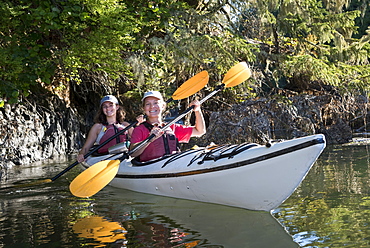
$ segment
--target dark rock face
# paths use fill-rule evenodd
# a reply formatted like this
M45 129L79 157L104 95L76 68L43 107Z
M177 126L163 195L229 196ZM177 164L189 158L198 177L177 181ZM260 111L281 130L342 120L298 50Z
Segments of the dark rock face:
M66 107L62 100L54 96L35 100L28 99L19 104L12 105L6 104L0 111L0 148L1 152L0 163L0 167L6 168L14 165L27 164L36 161L48 158L61 154L65 154L73 152L82 145L82 136L80 131L78 117L73 109Z
M352 130L361 127L367 121L362 118L356 118L357 126L351 125L351 121L357 116L366 116L367 101L351 97L344 99L330 95L297 95L292 97L286 98L248 100L225 111L212 113L210 117L207 133L196 141L202 145L206 145L212 142L217 144L250 142L263 143L276 139L289 139L319 133L325 134L328 144L340 144L348 142L352 139Z

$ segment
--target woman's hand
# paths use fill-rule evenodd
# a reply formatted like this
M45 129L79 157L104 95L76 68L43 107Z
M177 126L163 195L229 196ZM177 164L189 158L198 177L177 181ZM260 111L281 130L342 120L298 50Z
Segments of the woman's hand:
M145 121L147 120L144 118L144 115L140 115L136 117L137 122L138 121L137 125L138 125L144 122Z
M153 135L156 136L149 141L151 142L162 136L164 133L164 131L160 128L158 126L154 126L151 131L150 134L151 135Z
M85 161L84 154L78 154L77 159L78 162L80 163L84 161Z
M201 111L201 104L199 100L195 100L191 102L190 105L190 106L194 106L193 111L196 112Z

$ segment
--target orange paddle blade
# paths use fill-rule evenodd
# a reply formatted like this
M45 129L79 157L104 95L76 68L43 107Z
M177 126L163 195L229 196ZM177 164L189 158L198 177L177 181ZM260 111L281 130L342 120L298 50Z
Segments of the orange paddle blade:
M120 162L119 160L105 160L97 163L87 169L80 174L71 182L70 186L70 190L72 194L78 197L89 197L97 193L103 188L114 178L117 173L119 168Z
M191 78L184 83L176 90L172 96L172 99L177 100L183 99L190 96L194 94L200 90L208 83L209 77L208 72L206 71L202 71Z
M243 82L249 78L250 78L251 74L251 72L246 62L240 62L234 66L228 71L223 79L222 83L225 84L225 87L232 87L237 85Z

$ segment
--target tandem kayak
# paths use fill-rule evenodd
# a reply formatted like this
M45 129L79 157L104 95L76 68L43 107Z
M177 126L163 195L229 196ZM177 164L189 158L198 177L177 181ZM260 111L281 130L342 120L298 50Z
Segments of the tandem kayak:
M261 145L253 143L248 143L197 148L174 154L158 159L142 163L131 158L122 160L119 166L118 172L114 178L109 184L111 186L144 193L191 200L225 205L253 210L269 211L279 206L296 190L326 146L325 135L317 134L294 139L272 142L267 145ZM121 158L122 154L114 155L110 154L102 156L90 156L82 164L86 169L102 160L113 160Z

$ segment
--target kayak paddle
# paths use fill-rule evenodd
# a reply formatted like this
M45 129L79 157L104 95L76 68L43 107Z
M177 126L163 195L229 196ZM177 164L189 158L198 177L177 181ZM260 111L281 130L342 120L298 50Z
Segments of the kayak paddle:
M103 160L91 166L75 178L70 185L70 190L72 194L78 197L89 197L97 193L109 183L114 178L118 171L120 162L142 147L152 139L154 136L153 134L139 144L127 154L116 160ZM243 82L249 78L251 74L251 72L246 62L241 62L234 66L228 71L223 80L221 85L217 86L215 90L201 100L200 103L202 103L226 87L233 87ZM182 118L191 111L193 110L193 106L191 106L176 118L172 120L161 129L165 129Z

